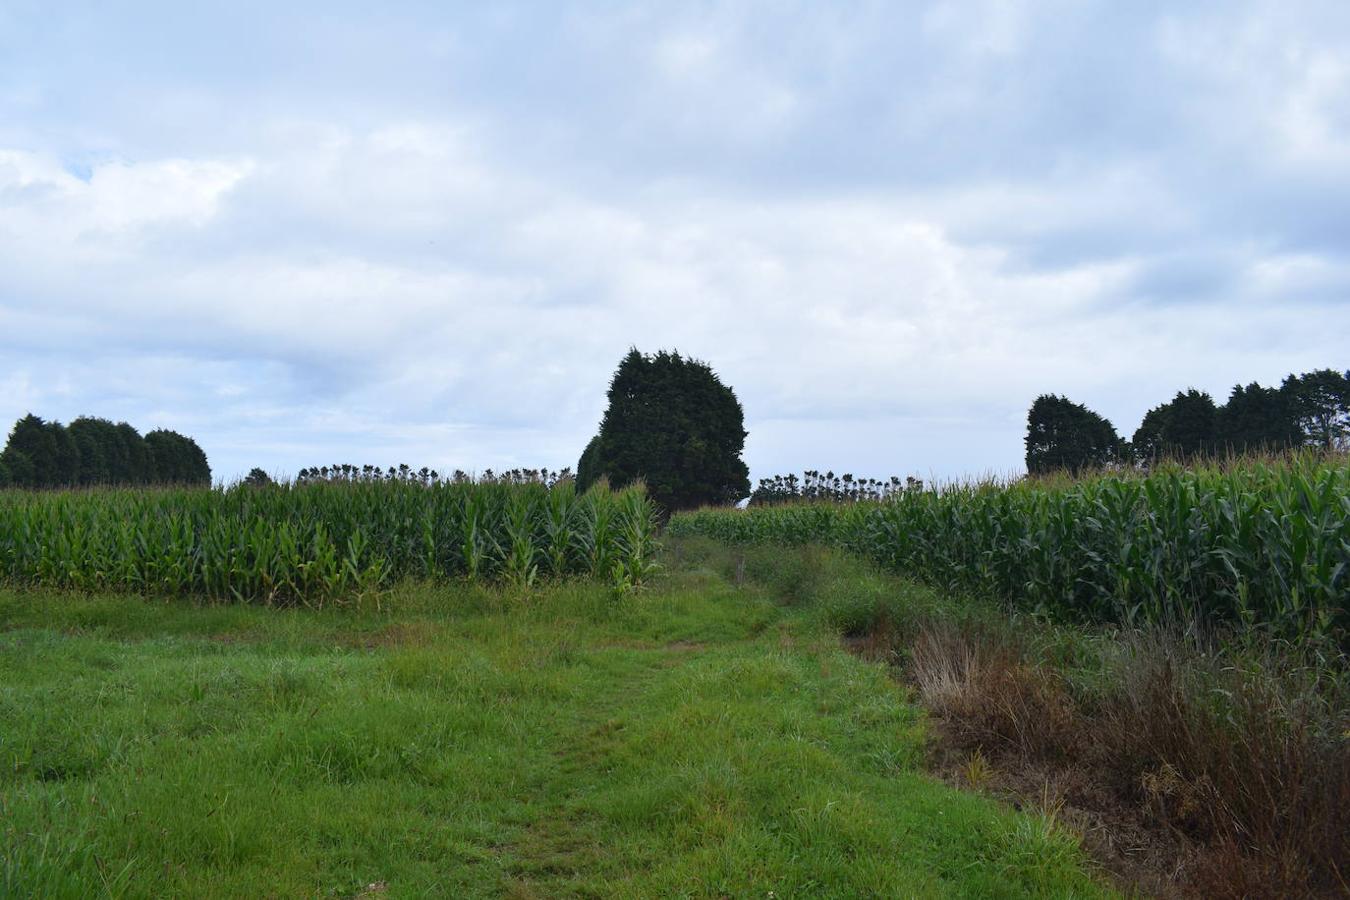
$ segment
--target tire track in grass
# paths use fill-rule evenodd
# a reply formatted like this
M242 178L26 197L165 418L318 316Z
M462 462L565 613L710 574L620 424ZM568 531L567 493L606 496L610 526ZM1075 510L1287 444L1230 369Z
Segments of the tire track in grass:
M595 773L620 742L628 724L621 713L648 691L652 684L706 649L703 643L678 641L664 645L613 644L599 648L602 659L611 660L618 654L630 663L617 669L607 683L617 685L603 697L585 703L582 713L559 739L563 742L554 752L558 770L544 789L545 814L524 828L525 838L509 848L504 896L526 900L564 896L601 896L583 882L602 865L606 850L596 817L576 809L592 785L586 776Z

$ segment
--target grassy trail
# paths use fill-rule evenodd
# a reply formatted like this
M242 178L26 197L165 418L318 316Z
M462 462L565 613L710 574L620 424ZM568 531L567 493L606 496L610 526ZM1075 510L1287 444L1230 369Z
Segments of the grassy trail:
M602 588L576 583L544 588L525 598L468 586L405 586L375 608L305 612L0 589L0 896L450 896L489 897L1094 896L1104 892L1071 839L1041 819L947 787L921 773L923 722L915 707L881 667L849 656L815 610L785 606L686 561L644 593L616 602Z

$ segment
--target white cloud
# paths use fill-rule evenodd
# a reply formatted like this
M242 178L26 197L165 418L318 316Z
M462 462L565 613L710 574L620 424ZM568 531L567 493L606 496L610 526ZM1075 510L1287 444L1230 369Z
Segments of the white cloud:
M610 372L628 346L675 348L709 360L738 391L748 414L751 467L956 474L1017 467L1026 405L1041 391L1068 392L1131 431L1144 410L1189 383L1209 390L1337 362L1350 340L1347 257L1328 237L1344 189L1345 69L1320 37L1282 15L1265 35L1262 17L1193 17L1100 34L1087 12L995 2L973 17L948 4L916 17L851 7L786 19L735 6L674 13L656 7L559 25L559 40L510 44L529 16L495 16L454 27L399 28L398 66L423 80L340 92L279 80L263 99L200 74L168 87L190 124L121 125L115 150L39 115L56 89L24 94L25 140L0 127L0 327L0 416L100 414L198 435L222 476L341 460L455 467L572 464L599 417ZM1123 66L1149 79L1148 63L1166 70L1137 93L1104 79ZM1278 49L1276 66L1255 75L1254 59ZM206 111L232 107L240 116L215 126ZM1286 179L1297 169L1307 183L1289 200ZM359 46L359 22L340 30Z
M216 215L222 197L249 174L253 165L248 161L193 160L171 159L137 163L107 162L96 165L85 180L65 170L55 158L18 150L0 148L0 232L6 239L1 255L31 263L42 258L64 267L77 262L106 261L130 255L158 228L201 228Z

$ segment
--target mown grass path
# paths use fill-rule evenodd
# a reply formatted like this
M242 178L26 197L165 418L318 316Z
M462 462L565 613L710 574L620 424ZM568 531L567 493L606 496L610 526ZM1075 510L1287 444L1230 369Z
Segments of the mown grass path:
M923 724L914 706L881 667L849 656L815 611L788 607L686 562L644 593L617 602L599 587L569 583L518 597L474 587L406 587L385 598L379 610L286 611L0 590L0 894L7 896L418 896L491 897L1092 896L1102 892L1071 839L1040 819L946 787L921 772Z

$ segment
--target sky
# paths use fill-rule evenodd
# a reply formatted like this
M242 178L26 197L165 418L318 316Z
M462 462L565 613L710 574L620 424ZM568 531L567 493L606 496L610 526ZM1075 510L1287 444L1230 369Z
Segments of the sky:
M1147 409L1192 386L1224 399L1232 386L1350 362L1350 2L1241 2L627 3L92 3L0 0L0 421L96 415L194 436L220 480L336 462L471 470L573 466L603 414L608 380L627 349L673 349L709 362L744 405L752 479L809 468L874 476L958 477L1022 471L1026 408L1039 393L1062 393L1106 415L1127 438Z

